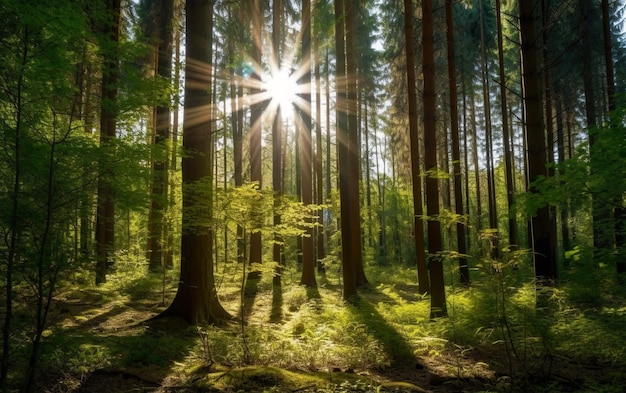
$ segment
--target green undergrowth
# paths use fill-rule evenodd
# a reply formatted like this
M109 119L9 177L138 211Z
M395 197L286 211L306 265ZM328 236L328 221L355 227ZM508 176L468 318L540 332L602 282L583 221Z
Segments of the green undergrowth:
M156 275L116 273L105 286L78 290L64 289L55 323L45 334L43 373L58 375L87 375L97 370L129 370L150 375L156 381L173 378L184 386L211 391L249 391L254 386L270 392L293 390L329 392L379 391L396 386L401 391L413 391L410 378L401 373L390 381L383 376L390 370L408 370L409 377L416 369L433 379L464 381L480 380L484 391L540 391L553 376L564 374L560 369L576 364L580 373L586 372L586 364L601 364L611 367L611 372L571 377L582 391L626 384L623 360L626 356L626 338L621 332L626 324L626 308L618 290L600 306L573 302L567 285L547 290L545 304L537 308L538 294L533 281L503 276L498 272L478 275L471 287L449 286L447 292L449 317L429 320L430 297L418 294L413 269L369 268L370 285L361 289L357 302L343 302L339 277L331 271L319 279L317 288L311 289L297 285L298 271L284 273L282 288L272 287L270 275L264 275L244 299L244 322L242 326L238 283L236 279L219 281L221 302L238 321L222 327L206 325L190 326L175 320L145 322L167 305L175 293L174 274ZM236 266L225 272L239 278ZM553 391L567 390L559 381Z

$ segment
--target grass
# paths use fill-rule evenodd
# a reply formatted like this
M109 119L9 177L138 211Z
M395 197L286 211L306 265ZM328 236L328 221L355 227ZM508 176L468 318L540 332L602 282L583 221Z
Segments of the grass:
M127 379L163 391L306 391L335 392L362 391L479 391L603 391L626 386L626 337L620 333L626 324L626 308L619 290L599 303L574 303L571 292L577 289L564 286L550 293L550 310L537 310L532 282L504 276L481 273L470 288L448 287L447 292L450 317L429 321L429 298L418 294L413 269L369 267L367 272L372 284L360 292L360 298L355 304L346 304L342 299L338 272L331 268L315 290L297 285L299 273L293 269L284 273L281 293L274 291L269 274L262 275L254 292L245 297L246 322L243 333L238 323L228 327L190 326L175 320L144 322L164 308L175 294L176 272L149 276L132 264L121 265L105 286L97 287L66 285L57 297L52 315L53 324L46 333L41 378L43 392L73 392L90 381L105 388L112 375L131 375ZM234 315L240 315L239 265L224 266L219 291L222 303ZM160 291L165 277L165 292Z

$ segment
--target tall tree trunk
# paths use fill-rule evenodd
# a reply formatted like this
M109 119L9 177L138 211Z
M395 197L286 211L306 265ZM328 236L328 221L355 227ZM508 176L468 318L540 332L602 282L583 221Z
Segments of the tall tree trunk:
M181 318L190 323L218 323L231 317L219 301L214 281L213 268L212 242L213 232L210 226L198 225L197 210L201 210L209 220L212 216L212 203L213 167L212 146L213 142L211 122L197 114L210 112L212 79L210 71L212 62L213 18L213 2L202 0L186 0L186 19L187 59L185 67L185 102L183 126L183 147L188 154L182 158L183 190L182 234L181 243L181 269L178 290L172 303L159 317L173 316ZM195 205L199 200L208 204L201 208ZM198 187L198 183L210 186Z
M347 104L348 126L349 164L350 177L349 181L350 195L352 200L348 207L352 210L350 216L351 221L349 235L353 238L351 244L353 250L352 254L355 268L355 278L357 287L363 286L368 283L364 271L362 252L362 235L360 209L360 160L359 125L360 119L358 115L359 104L358 97L358 71L359 55L356 50L357 42L357 19L360 7L360 0L347 1L346 7L345 30L346 41Z
M450 112L451 128L450 126L452 149L453 173L455 212L461 218L465 213L463 204L462 181L459 130L458 122L457 91L457 85L455 55L453 13L453 7L452 0L446 0L445 4L446 10L447 44ZM467 252L465 226L464 222L458 221L456 225L457 244L457 248L459 255L459 262L460 282L464 284L469 284L469 270L467 262Z
M301 65L303 73L300 84L306 87L301 95L304 103L304 107L300 112L302 117L300 167L301 173L302 201L305 207L312 205L313 201L312 152L311 89L311 11L310 0L303 0L302 5L302 52ZM315 246L314 229L312 225L311 219L307 219L309 225L306 229L306 235L302 239L303 246L302 250L303 254L303 268L300 284L310 287L316 287L315 268Z
M118 49L120 34L120 0L107 0L107 9L108 16L105 31L107 44L111 49L103 52L102 71L102 96L100 119L100 143L106 158L101 160L99 171L97 196L96 239L96 284L105 283L108 266L113 264L115 248L114 239L115 215L112 188L111 184L115 175L109 172L104 163L114 159L114 148L110 141L116 137L117 108L116 108L119 67L118 63L119 57Z
M170 136L170 110L169 99L167 103L159 103L155 109L156 123L154 146L158 149L164 150L164 155L153 160L152 198L148 224L148 244L147 251L149 256L148 261L149 270L153 272L164 268L164 261L163 261L165 241L168 232L164 220L167 211L168 185L168 148ZM171 82L172 59L172 39L173 5L170 0L160 0L158 6L158 41L156 57L157 61L156 73L159 77Z
M605 63L607 84L608 107L609 115L609 125L612 126L613 114L616 110L615 93L615 86L612 51L609 10L608 0L602 0L601 5L602 9L603 35ZM615 245L618 251L618 259L616 263L617 274L622 274L626 272L626 261L624 253L626 238L623 233L626 228L626 208L617 197L615 203L614 217Z
M322 130L321 123L322 119L321 110L321 82L320 49L319 45L320 37L320 33L316 31L314 42L314 47L315 95L315 127L316 143L315 154L316 196L316 203L320 205L324 204L325 200L323 189L323 155ZM317 242L316 246L317 252L316 251L318 271L323 271L323 266L321 260L326 257L325 241L324 218L323 211L321 208L317 210L317 219L316 238Z
M433 18L433 0L422 0L423 77L424 83L423 92L424 120L425 166L428 172L437 172L436 110L435 79ZM442 251L442 237L440 223L437 218L439 214L439 188L437 176L429 175L426 179L426 204L428 217L433 217L427 222L428 236L428 247L430 267L431 310L430 314L431 318L446 316L447 312L445 293Z
M278 103L273 121L272 130L272 183L274 194L274 214L273 218L275 226L280 225L281 221L281 216L279 212L280 204L280 198L283 194L282 157L282 128L283 124L282 117L282 109L280 103ZM273 7L272 44L272 55L274 56L272 66L272 73L277 76L281 71L281 61L282 15L283 13L282 0L273 0ZM282 270L281 266L282 244L282 240L277 233L274 238L273 253L273 261L276 265L273 280L274 286L280 286Z
M472 154L474 173L475 186L476 212L476 233L479 234L482 229L482 197L480 173L478 154L478 133L476 121L476 112L474 95L470 89L470 91L470 114L472 133Z
M534 12L536 8L533 0L519 0L521 40L522 64L523 69L522 77L526 135L529 188L529 192L538 192L532 185L533 181L541 177L547 177L546 162L546 149L541 81L539 58L540 51L535 22L536 16ZM535 274L541 285L544 280L552 280L557 278L556 262L552 251L549 210L547 206L539 209L531 218L531 242L534 260Z
M562 99L559 93L555 98L556 103L557 143L558 162L562 164L565 160L565 147L563 117L564 115L562 105ZM562 240L563 250L568 252L571 248L570 237L568 222L569 222L569 208L570 204L569 199L564 204L559 205L560 213L561 234ZM568 266L568 259L566 258L564 262L566 267ZM559 175L564 175L563 170L559 170Z
M180 58L181 50L180 46L181 37L180 30L177 26L174 30L174 41L175 45L174 60L174 98L172 112L171 145L169 171L170 177L167 181L172 180L171 176L177 173L178 159L179 112L180 102L179 86L181 62ZM174 231L168 229L166 237L166 245L164 258L164 265L166 269L171 269L174 265ZM169 189L168 204L171 207L176 205L176 189L173 180ZM176 11L175 20L179 20L182 16L182 10L177 8ZM166 225L174 225L170 218Z
M88 178L88 169L84 168L83 184L82 188L84 197L81 201L80 210L80 253L83 258L88 258L93 255L93 234L92 230L93 214L93 203L94 189ZM95 83L94 70L89 67L84 67L83 84L82 92L84 96L82 113L83 127L85 134L90 137L93 135L95 113L93 105L94 87Z
M611 23L609 13L609 4L608 0L601 0L602 15L603 35L603 41L605 62L607 85L608 107L609 113L614 112L616 108L615 95L615 81L612 51L611 36Z
M594 74L592 62L592 22L596 13L591 2L587 0L580 0L582 38L583 60L582 58L583 71L583 82L585 101L585 111L587 124L589 135L589 143L591 162L591 168L590 170L592 177L595 171L598 154L595 144L596 140L595 129L597 122L597 112L594 81ZM592 218L594 255L598 257L598 252L605 253L611 248L611 238L609 229L611 226L611 210L608 204L592 196Z
M326 113L325 121L326 119L326 160L326 200L330 202L332 194L331 167L331 125L330 121L331 117L331 106L330 83L330 77L329 64L330 66L329 52L328 47L325 52L324 72L325 78L325 91Z
M502 23L501 0L495 0L496 9L498 44L498 57L499 71L501 112L503 136L504 156L505 174L507 195L508 217L508 233L509 247L515 247L518 245L517 222L514 210L515 196L515 192L513 176L513 154L511 149L508 112L507 105L506 82L504 64L504 57Z
M336 69L336 88L337 128L336 135L337 141L340 199L342 243L343 298L349 300L357 296L357 285L355 273L355 259L353 243L354 239L350 232L358 230L351 227L352 219L352 209L350 205L356 202L351 194L350 179L351 173L348 124L347 101L347 96L345 88L347 80L346 67L345 17L344 0L335 0L334 4L335 12Z
M365 176L364 180L365 184L365 202L367 213L367 243L370 248L374 246L373 239L372 205L371 190L371 172L370 167L371 163L370 158L371 151L370 153L369 127L368 106L369 102L362 102L363 108L364 131L363 129L365 152L364 156Z
M262 189L262 133L263 102L256 102L251 105L249 141L250 145L250 180L258 184L259 189ZM261 0L252 0L252 31L253 49L252 59L255 64L254 70L251 76L254 82L250 92L252 96L261 94L261 79L262 49L262 34L263 8ZM249 267L262 262L262 245L261 232L255 231L250 234L250 240ZM256 277L259 275L258 271L251 271L250 277Z
M417 94L414 47L413 30L413 22L414 16L412 0L404 0L405 45L406 49L407 75L407 84L409 112L409 124L413 201L413 208L414 218L413 222L414 230L416 258L416 262L419 293L424 294L430 290L430 283L427 269L424 236L424 228L422 194L422 184L420 166L420 154L419 150Z
M463 143L464 147L463 152L464 159L465 177L464 187L465 193L465 208L464 213L467 218L469 225L470 223L469 217L471 217L470 206L470 192L469 181L470 177L469 164L470 149L468 143L468 131L467 108L467 93L465 85L466 77L463 77L461 82L462 86L463 127ZM467 252L470 253L472 249L471 246L471 225L466 228L466 238Z
M550 72L550 60L548 42L548 6L545 0L541 0L542 12L542 45L543 49L542 54L544 85L545 97L544 101L545 111L546 139L547 147L546 151L547 173L549 177L554 177L554 132L553 111L552 92ZM555 264L558 260L557 253L557 241L558 243L556 216L557 215L556 206L549 206L549 211L550 227L549 231L551 238L550 242L552 247L551 254L555 259Z
M487 185L487 190L489 214L489 227L495 230L491 242L490 254L497 259L499 252L499 242L498 223L496 199L493 151L492 124L491 115L490 92L489 75L487 59L487 51L485 37L484 12L482 0L479 0L479 4L481 47L481 70L485 123L485 141L486 163Z

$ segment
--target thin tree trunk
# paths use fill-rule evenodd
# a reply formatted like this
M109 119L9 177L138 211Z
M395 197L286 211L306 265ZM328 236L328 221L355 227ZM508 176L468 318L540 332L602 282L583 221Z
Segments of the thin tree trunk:
M404 10L405 36L407 71L408 109L411 158L412 187L413 193L413 208L414 218L413 222L415 242L416 262L419 293L424 294L430 290L430 283L427 269L424 236L423 204L422 199L422 184L420 166L420 158L418 128L417 88L416 82L414 44L413 35L413 22L414 16L412 0L404 0Z
M509 122L507 105L506 84L504 61L501 2L500 0L495 0L496 10L498 41L498 52L499 74L500 90L501 112L503 136L504 156L505 174L507 195L508 217L508 233L509 247L516 247L518 244L517 223L514 211L515 197L513 174L513 154L511 150L509 127Z
M482 197L480 175L480 170L478 156L478 141L475 102L474 97L470 97L470 111L472 134L472 153L474 172L475 185L476 213L476 233L479 234L482 229Z
M281 221L281 216L279 212L280 204L280 198L283 194L282 157L282 128L283 124L282 117L282 109L279 102L277 106L273 121L272 130L272 183L274 194L274 214L273 218L275 226L280 225ZM272 50L273 58L272 72L276 75L281 71L281 41L282 33L281 29L282 25L282 0L273 0ZM273 279L273 285L280 287L282 270L281 266L282 244L282 238L277 234L275 234L274 241L272 259L276 266Z
M250 148L250 180L258 184L259 189L262 189L262 132L263 102L258 102L251 105L250 128L249 136ZM262 64L262 31L263 9L261 0L253 0L252 5L252 29L253 51L252 60L258 65ZM249 260L249 267L262 262L262 240L260 231L255 231L250 233L249 248L250 246ZM251 95L260 94L261 74L257 66L254 71L251 77L255 82L251 90ZM258 277L258 271L251 271L250 278Z
M116 108L117 94L117 84L119 71L118 67L118 48L120 32L120 0L107 0L107 10L109 17L106 26L106 39L110 41L112 49L103 54L102 79L102 98L100 120L100 143L108 160L102 160L99 169L97 201L96 234L96 284L106 283L106 275L108 267L113 264L115 247L114 241L115 215L112 189L111 184L115 174L110 173L106 166L105 161L114 160L114 152L110 141L116 137L116 130L117 112Z
M448 65L449 89L451 132L453 171L454 194L455 206L455 213L461 218L465 213L463 204L462 181L459 130L458 122L457 91L457 85L455 55L453 13L453 7L452 0L446 0L445 4L446 10ZM457 244L457 248L459 255L459 264L460 282L463 284L469 284L469 270L467 262L467 252L465 228L465 224L459 220L456 225Z
M435 77L433 22L433 0L422 0L423 73L424 85L423 90L424 120L425 166L427 171L437 172L436 110ZM430 314L431 318L446 316L447 312L445 293L442 251L442 239L440 223L437 219L430 219L427 224L428 232L428 247L430 267L431 310ZM439 188L437 176L426 176L426 198L427 216L435 218L439 215Z
M324 202L323 183L323 160L322 131L321 122L322 118L321 113L321 76L320 59L319 34L315 33L314 48L315 61L314 65L315 75L315 95L316 99L315 112L315 131L316 136L315 163L316 187L316 203L321 206ZM316 230L317 250L317 263L318 271L323 271L323 266L320 260L326 258L324 220L323 211L321 208L317 210L318 221Z
M311 93L311 17L310 0L304 0L302 3L302 63L301 67L304 67L301 84L310 87L301 94L305 107L300 111L303 121L301 133L301 152L300 156L301 164L300 169L301 171L302 201L305 207L312 205L313 201L312 144ZM316 287L315 268L315 246L314 229L312 225L311 219L307 219L307 224L311 224L306 229L306 235L302 239L303 266L302 275L300 283L308 287Z
M494 172L493 149L492 127L491 114L490 91L486 43L484 33L484 16L482 0L479 0L479 10L481 30L480 29L481 43L481 70L485 123L485 141L486 163L487 185L487 190L489 214L489 227L497 231L492 234L490 254L497 259L499 252L499 240L497 211L495 187L495 177Z
M156 123L154 147L165 150L163 157L158 157L153 161L152 198L148 223L148 266L150 271L155 272L164 268L163 252L168 230L164 220L167 212L168 182L168 147L170 136L170 110L169 103L159 103L155 109ZM173 6L171 1L161 0L158 5L158 41L156 57L157 61L156 73L159 77L171 82L172 59L172 34Z

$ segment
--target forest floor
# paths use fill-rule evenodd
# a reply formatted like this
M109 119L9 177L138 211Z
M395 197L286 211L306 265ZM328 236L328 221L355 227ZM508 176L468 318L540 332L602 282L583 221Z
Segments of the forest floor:
M509 345L496 338L496 328L490 334L495 338L482 345L466 337L470 320L428 322L428 299L419 296L415 285L374 285L363 291L357 305L342 304L340 285L325 281L314 291L294 285L285 288L278 300L265 280L249 284L241 304L240 288L234 285L220 288L220 300L237 319L224 327L190 326L179 320L149 319L159 313L175 294L174 278L167 278L163 291L159 290L159 278L120 279L102 288L75 289L67 288L56 297L51 315L52 323L46 334L39 391L48 393L195 392L481 392L529 391L540 392L623 392L626 385L625 363L591 354L575 357L571 352L546 348L529 335L523 347L511 348L517 341L511 340ZM625 322L623 314L616 323ZM240 323L243 309L245 324Z

